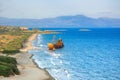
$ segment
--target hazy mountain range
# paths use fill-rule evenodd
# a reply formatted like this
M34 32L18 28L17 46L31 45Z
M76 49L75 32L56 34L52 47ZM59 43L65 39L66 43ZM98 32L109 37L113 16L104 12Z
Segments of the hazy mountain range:
M120 19L106 18L94 18L88 17L81 15L77 15L75 16L62 16L54 18L38 19L18 19L8 18L0 17L0 25L4 25L17 26L21 26L36 27L50 27L48 28L53 27L62 27L60 28L66 27L70 27L68 28L75 27L85 28L88 27L86 28L93 27L120 27Z

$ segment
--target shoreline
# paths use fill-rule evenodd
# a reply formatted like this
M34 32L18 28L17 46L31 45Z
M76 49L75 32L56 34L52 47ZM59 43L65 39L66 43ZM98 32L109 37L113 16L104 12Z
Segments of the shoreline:
M40 68L34 60L33 58L32 60L32 56L35 56L33 54L29 54L28 51L32 49L33 49L32 42L37 36L39 34L32 34L27 40L24 44L26 46L24 47L21 49L20 48L20 53L18 53L14 55L9 55L12 57L16 58L16 59L18 63L18 65L17 66L20 72L20 75L18 75L7 77L0 76L0 80L55 80L49 73L47 70Z
M39 34L33 34L25 41L22 49L20 49L20 52L26 53L27 52L32 49L33 49L32 42L37 36Z

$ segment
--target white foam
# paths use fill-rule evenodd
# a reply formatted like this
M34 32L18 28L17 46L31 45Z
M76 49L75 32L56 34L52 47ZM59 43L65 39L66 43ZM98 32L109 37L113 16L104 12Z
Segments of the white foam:
M70 75L68 71L69 70L64 69L63 70L65 73L68 79L70 76Z
M57 53L56 53L53 51L43 51L48 54L49 54L54 57L57 58L59 58L61 55Z
M39 60L35 59L34 60L36 64L37 62L37 64L40 68L44 68L44 67Z
M53 65L56 65L53 61L52 57L50 60Z
M63 63L61 59L60 62L61 65Z
M43 47L45 45L40 44L40 47Z
M55 54L57 53L51 55L55 57L57 58L60 57L60 54Z

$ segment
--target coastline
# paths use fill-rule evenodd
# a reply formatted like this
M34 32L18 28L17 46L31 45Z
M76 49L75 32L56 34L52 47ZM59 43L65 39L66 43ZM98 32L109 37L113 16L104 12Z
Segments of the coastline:
M20 53L18 53L14 55L10 55L11 57L15 57L18 63L18 65L17 66L20 72L20 75L18 75L7 77L2 77L1 75L0 80L55 80L48 72L47 70L46 72L46 70L39 67L38 66L32 58L33 55L28 53L29 50L33 49L32 42L37 36L39 34L32 34L27 40L24 44L25 44L25 48L24 46L21 50L20 48Z
M26 41L24 44L22 49L20 49L20 52L26 53L27 52L32 49L33 49L32 42L36 37L38 34L32 34Z

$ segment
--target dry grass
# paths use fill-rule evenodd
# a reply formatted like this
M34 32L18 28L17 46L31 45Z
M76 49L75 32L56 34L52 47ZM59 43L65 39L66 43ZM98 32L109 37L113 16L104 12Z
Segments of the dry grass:
M1 35L0 36L0 50L1 52L6 45L7 47L7 44L18 38L22 37L20 36L8 35L3 35L5 34Z

